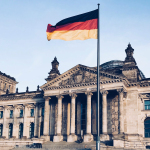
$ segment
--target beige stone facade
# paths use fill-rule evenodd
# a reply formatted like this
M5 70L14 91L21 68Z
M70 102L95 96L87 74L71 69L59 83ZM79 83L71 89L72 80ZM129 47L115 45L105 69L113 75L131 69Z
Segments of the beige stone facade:
M62 74L59 73L58 67L59 63L55 57L52 63L52 68L47 79L46 78L47 83L43 85L35 91L28 91L28 87L26 92L20 93L14 89L17 83L14 78L6 75L0 74L0 88L1 92L0 99L0 141L6 142L10 141L23 143L24 142L38 141L43 142L43 140L48 141L58 142L62 141L73 142L83 138L83 142L90 142L96 139L97 130L96 129L96 115L97 101L96 97L97 93L97 72L96 67L89 67L82 65L78 65ZM143 73L140 71L133 56L133 49L130 44L129 44L126 50L126 56L125 61L111 61L101 65L100 69L100 136L102 141L113 141L114 146L119 147L133 147L138 144L141 148L150 143L150 79L144 77Z

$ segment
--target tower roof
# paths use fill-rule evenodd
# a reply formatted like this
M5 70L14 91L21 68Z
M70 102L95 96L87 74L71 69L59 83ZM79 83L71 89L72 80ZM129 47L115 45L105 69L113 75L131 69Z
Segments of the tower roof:
M51 63L54 64L58 64L59 66L59 62L57 60L56 55L54 59Z
M136 64L136 62L133 56L134 49L132 47L130 43L129 43L127 48L125 50L126 54L126 58L125 59L124 64L128 66L130 65L131 66L135 66Z

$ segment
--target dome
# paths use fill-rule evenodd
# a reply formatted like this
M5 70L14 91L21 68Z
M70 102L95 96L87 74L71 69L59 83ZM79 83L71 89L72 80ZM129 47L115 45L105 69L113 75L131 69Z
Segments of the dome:
M118 60L111 60L113 61L109 61L100 65L102 69L105 69L103 70L108 69L113 69L119 67L123 67L124 61ZM142 79L145 79L145 76L141 70L139 68L139 72Z
M102 69L112 69L118 67L122 67L123 66L123 62L125 61L116 60L112 60L112 61L107 62L100 65Z

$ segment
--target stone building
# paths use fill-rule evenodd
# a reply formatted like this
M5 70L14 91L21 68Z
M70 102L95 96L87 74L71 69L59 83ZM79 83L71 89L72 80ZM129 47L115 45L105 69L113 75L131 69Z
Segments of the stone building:
M52 68L46 80L47 82L35 91L29 91L27 86L26 92L20 93L15 88L17 83L15 79L5 74L0 72L0 142L11 142L12 145L16 142L23 144L29 142L38 141L42 142L47 141L59 142L63 140L69 142L73 142L83 137L84 142L90 142L96 139L96 105L97 107L96 93L97 71L96 67L90 67L79 64L62 74L61 75L58 69L59 63L55 57L52 63ZM133 49L129 43L125 51L126 53L126 57L124 61L115 60L104 63L100 67L100 123L101 141L113 141L114 146L123 147L131 147L136 144L143 147L150 142L150 78L145 78L145 77L138 67L133 56Z

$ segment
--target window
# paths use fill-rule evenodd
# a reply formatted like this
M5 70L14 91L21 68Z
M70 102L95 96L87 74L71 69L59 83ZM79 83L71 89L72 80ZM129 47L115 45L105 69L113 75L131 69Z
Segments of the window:
M30 125L30 129L29 132L30 138L33 138L34 136L34 125L33 121Z
M0 118L3 118L3 111L0 111Z
M40 136L43 135L43 122L41 122L40 131Z
M145 134L145 138L149 138L150 136L150 118L146 118L144 122L144 128Z
M23 117L23 109L20 109L20 117Z
M3 129L3 124L1 124L0 127L0 137L2 137Z
M8 89L10 92L10 89L11 85L10 84Z
M44 108L42 108L41 112L41 116L44 116Z
M150 110L150 100L146 100L144 101L145 109L146 110Z
M10 118L14 117L13 116L13 110L10 110Z
M30 116L33 117L34 115L34 109L31 109L30 112Z
M22 122L19 126L19 138L21 139L23 136L23 124Z
M4 85L4 90L6 90L6 82Z
M13 124L11 124L13 123L9 124L9 133L8 137L11 138L12 138L13 128Z

